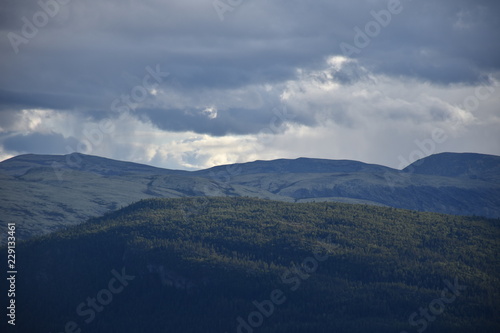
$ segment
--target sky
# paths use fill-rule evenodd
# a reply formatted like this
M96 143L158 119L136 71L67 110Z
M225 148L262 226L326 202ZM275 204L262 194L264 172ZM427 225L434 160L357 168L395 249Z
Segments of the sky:
M427 155L443 152L471 152L500 155L500 2L496 0L196 0L2 0L0 7L0 160L27 153L44 154L65 154L76 152L176 169L194 170L228 163L303 157L356 160L399 168Z

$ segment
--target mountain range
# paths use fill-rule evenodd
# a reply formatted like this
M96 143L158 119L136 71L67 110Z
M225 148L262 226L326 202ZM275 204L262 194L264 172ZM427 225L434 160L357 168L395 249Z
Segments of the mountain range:
M303 158L253 162L219 166L203 170L193 171L171 170L77 153L65 155L22 155L0 162L0 221L3 232L8 222L16 222L18 226L18 238L25 239L65 228L118 209L139 200L148 198L213 197L251 197L291 202L332 201L347 203L365 204L460 215L474 215L492 218L500 218L500 156L468 153L443 153L429 156L413 163L402 170L355 161Z

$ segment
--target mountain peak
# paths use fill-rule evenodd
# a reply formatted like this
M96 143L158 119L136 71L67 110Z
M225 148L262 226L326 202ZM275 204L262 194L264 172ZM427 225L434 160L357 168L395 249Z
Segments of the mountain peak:
M476 179L495 182L500 182L500 156L472 153L451 153L448 152L431 155L419 160L406 167L403 171L417 174L430 175Z
M351 172L384 172L392 169L384 166L372 164L351 160L335 160L300 157L295 159L258 160L257 161L218 166L203 170L195 171L200 175L204 175L213 172L217 173L223 171L229 167L233 168L236 167L238 171L238 175L255 174L286 173L328 173Z
M189 173L186 171L165 169L137 163L116 160L98 156L90 155L76 152L64 155L48 155L26 154L17 156L4 161L0 163L0 171L10 175L17 176L22 175L34 168L50 168L55 170L64 169L69 169L94 173L102 175L124 175L130 173L167 174L180 174Z

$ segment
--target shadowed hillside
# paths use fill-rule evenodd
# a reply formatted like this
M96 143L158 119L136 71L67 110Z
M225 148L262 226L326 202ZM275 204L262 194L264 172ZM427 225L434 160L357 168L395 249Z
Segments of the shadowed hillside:
M426 331L443 333L498 332L500 325L498 243L499 227L496 221L370 206L333 203L312 203L302 204L243 198L187 198L145 200L81 225L18 245L18 265L17 332L61 332L66 325L87 332L116 332L127 333L156 332L246 332L287 333L292 332L389 333Z

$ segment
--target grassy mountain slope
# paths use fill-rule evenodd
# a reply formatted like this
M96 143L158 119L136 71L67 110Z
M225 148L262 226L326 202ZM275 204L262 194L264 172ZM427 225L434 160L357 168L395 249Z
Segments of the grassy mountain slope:
M158 175L149 171L140 173L135 171L119 174L109 169L103 173L81 169L63 169L62 177L49 166L30 167L16 175L3 174L0 183L0 189L2 232L8 222L16 222L19 226L19 237L24 238L49 232L83 222L90 217L95 217L127 205L141 199L153 197L180 197L192 194L208 180L202 178L175 176L175 187L169 180L172 175Z
M461 215L475 215L495 217L500 215L500 186L485 181L438 176L434 176L387 171L382 173L345 173L295 174L291 173L281 174L261 174L237 176L233 177L230 183L233 187L237 184L252 188L258 188L286 198L290 198L294 201L340 201L353 203L357 201L400 208L439 212Z
M146 200L72 228L20 244L17 249L18 263L17 332L61 332L71 322L84 332L184 332L266 332L338 332L342 333L413 332L425 328L425 332L498 332L500 325L498 238L500 230L497 221L362 205L331 203L288 203L245 198L185 198ZM116 279L116 274L129 276L122 285ZM243 328L241 320L254 325Z

